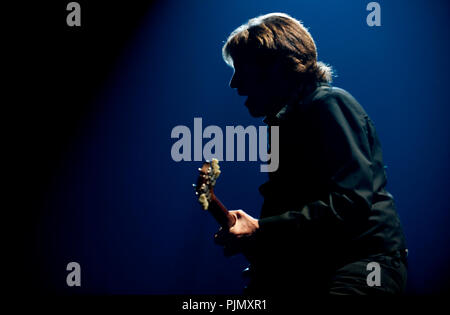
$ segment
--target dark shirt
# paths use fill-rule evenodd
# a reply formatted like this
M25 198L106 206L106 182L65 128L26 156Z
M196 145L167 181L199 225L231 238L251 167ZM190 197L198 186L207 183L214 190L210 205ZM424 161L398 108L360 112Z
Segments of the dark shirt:
M279 148L279 169L269 175L269 180L259 188L264 200L259 222L260 228L256 234L252 249L248 256L255 274L266 281L275 280L283 284L298 278L304 283L326 281L336 268L359 259L375 254L392 252L406 248L405 240L392 196L385 188L387 180L380 142L373 123L359 103L345 90L322 83L315 85L297 102L286 106L274 117L264 119L268 125L278 125L280 129Z

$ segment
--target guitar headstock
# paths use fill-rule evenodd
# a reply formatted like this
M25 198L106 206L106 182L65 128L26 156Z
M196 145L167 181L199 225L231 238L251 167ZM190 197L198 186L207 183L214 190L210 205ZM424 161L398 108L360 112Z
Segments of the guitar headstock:
M209 205L214 194L214 188L217 179L221 173L217 158L212 160L211 162L207 161L204 163L202 167L198 169L200 173L197 180L197 184L194 184L195 192L198 197L198 201L202 206L204 210L208 210Z

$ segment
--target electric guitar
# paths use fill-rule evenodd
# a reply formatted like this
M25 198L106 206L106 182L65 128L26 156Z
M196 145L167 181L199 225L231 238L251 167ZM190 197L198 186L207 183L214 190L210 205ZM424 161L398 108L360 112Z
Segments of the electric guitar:
M195 189L195 193L198 197L198 201L202 206L203 210L209 211L222 228L227 229L234 225L235 221L235 217L231 215L226 207L219 200L214 193L214 189L217 179L221 173L217 158L210 161L206 161L201 168L198 169L199 173L197 183L193 185Z

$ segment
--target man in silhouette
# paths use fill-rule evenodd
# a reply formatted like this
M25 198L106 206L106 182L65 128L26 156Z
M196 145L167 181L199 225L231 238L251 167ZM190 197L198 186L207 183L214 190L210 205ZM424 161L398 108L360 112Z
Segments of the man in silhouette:
M231 211L237 222L229 230L220 230L215 236L216 243L224 246L226 256L242 252L250 262L248 273L250 280L245 292L268 294L289 293L346 295L387 294L401 294L406 284L406 245L392 195L386 190L386 176L381 147L373 123L359 103L345 90L331 86L332 69L317 60L316 46L310 34L300 21L281 13L272 13L252 19L232 32L223 48L224 61L235 70L230 85L242 96L246 96L245 105L253 117L264 117L265 124L279 126L279 167L259 189L265 200L258 220L241 210Z

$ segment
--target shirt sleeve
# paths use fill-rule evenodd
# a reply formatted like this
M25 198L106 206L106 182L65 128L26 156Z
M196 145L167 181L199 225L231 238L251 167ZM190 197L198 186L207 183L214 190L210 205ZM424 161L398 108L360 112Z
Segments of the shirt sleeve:
M259 219L259 229L257 233L257 238L281 238L294 235L296 239L299 234L308 233L309 237L319 236L325 240L335 240L345 237L350 237L361 224L362 220L366 221L372 206L373 183L372 159L364 115L358 112L346 102L357 102L353 99L341 96L329 95L324 98L314 102L311 111L311 133L316 141L312 153L320 169L320 180L323 191L320 198L279 215Z

